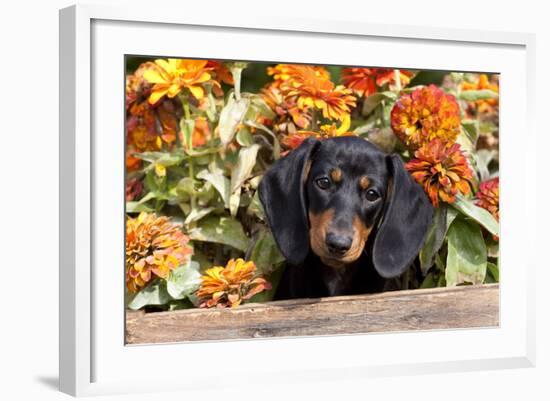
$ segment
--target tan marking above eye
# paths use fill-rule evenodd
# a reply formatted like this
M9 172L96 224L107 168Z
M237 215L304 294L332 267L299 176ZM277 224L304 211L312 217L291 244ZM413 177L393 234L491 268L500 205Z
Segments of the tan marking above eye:
M366 190L369 187L370 183L370 182L367 176L362 176L359 181L359 185L362 190Z
M342 173L341 169L337 168L331 170L330 175L331 179L336 183L340 182L342 179Z

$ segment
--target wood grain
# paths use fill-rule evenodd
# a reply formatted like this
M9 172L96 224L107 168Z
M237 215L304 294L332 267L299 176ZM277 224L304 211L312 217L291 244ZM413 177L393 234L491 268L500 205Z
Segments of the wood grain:
M163 343L194 341L261 338L272 337L326 335L458 328L491 327L499 325L499 284L488 285L387 292L379 294L279 301L262 304L247 304L231 309L191 309L168 312L149 313L128 311L126 315L126 344Z

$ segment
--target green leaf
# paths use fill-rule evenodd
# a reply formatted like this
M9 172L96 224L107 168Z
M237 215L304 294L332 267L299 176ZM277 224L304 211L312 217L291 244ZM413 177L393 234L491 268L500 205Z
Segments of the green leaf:
M249 178L255 164L258 151L260 146L256 144L249 147L244 147L240 149L237 163L231 174L231 192L234 192Z
M499 270L497 265L493 263L489 262L488 261L487 266L488 273L486 276L485 283L498 283L499 281Z
M255 262L257 268L261 274L269 274L274 270L276 266L285 261L284 257L280 252L270 231L264 230L260 234L257 241L255 243L251 253L249 259Z
M168 311L172 311L186 309L194 308L196 307L189 299L185 298L181 300L174 300L168 303Z
M474 222L461 218L454 221L451 225L448 232L448 248L447 263L445 275L447 286L455 286L463 283L482 284L485 278L487 266L487 250L480 227Z
M472 154L475 153L475 146L473 141L469 134L463 129L461 129L456 141L460 146L461 150L463 150L467 156Z
M236 139L240 146L251 146L254 142L252 135L250 131L247 127L243 127L243 128L239 130L236 136Z
M229 200L229 208L232 216L236 216L240 204L241 188L242 184L249 178L256 163L257 154L260 146L256 144L249 147L244 147L240 149L236 166L232 171L231 178L231 194Z
M371 95L364 99L362 114L367 117L373 110L385 100L395 101L397 99L397 95L393 92L389 91L381 92L375 93Z
M251 103L251 107L250 107L246 116L246 120L255 120L260 115L268 119L272 119L277 115L273 111L265 101L261 95L252 94L246 94L246 97L250 99Z
M475 220L484 227L492 234L498 236L499 234L499 225L495 218L486 210L475 205L473 200L467 200L461 196L457 196L456 201L451 205L455 208L469 217Z
M242 98L238 100L235 99L234 94L231 94L226 105L221 111L219 121L219 135L223 145L225 146L232 141L238 126L242 121L250 104L250 99Z
M224 244L245 252L248 247L249 241L248 237L245 234L242 226L240 222L233 218L229 217L211 216L212 217L207 217L197 222L197 226L189 231L189 236L192 240L210 242Z
M180 266L171 272L167 280L167 293L174 299L179 300L185 298L195 291L200 285L201 279L201 275L199 272L199 263L191 260L189 263Z
M196 208L190 211L190 212L186 217L186 218L183 224L188 225L199 220L203 218L215 210L215 208L213 207L207 207L203 208Z
M235 217L238 211L241 199L241 193L242 189L240 186L230 195L229 202L229 208L231 216Z
M126 212L129 213L150 212L154 211L155 210L145 204L138 202L132 201L130 202L126 202Z
M489 179L490 177L489 165L496 155L496 150L480 149L474 154L474 159L476 163L476 167L479 175L480 181L484 181Z
M184 198L185 200L187 196L191 196L198 195L198 193L195 188L195 180L194 180L190 177L183 177L177 184L175 188L176 192L178 196Z
M256 191L249 206L247 210L247 212L254 215L263 221L266 221L265 216L264 210L259 198L259 191Z
M458 210L457 210L453 208L447 208L446 219L446 227L447 231L448 229L454 220L458 215L459 214Z
M144 152L136 155L136 157L148 162L153 163L157 163L166 167L180 164L184 160L185 156L182 152Z
M230 186L230 180L224 176L222 171L218 170L217 172L213 173L207 170L202 170L197 174L197 178L205 180L211 183L218 192L219 193L226 208L230 207L229 206Z
M473 101L491 99L498 99L499 95L498 93L488 89L483 89L479 90L466 90L461 92L457 97L458 99L468 101Z
M441 85L444 79L448 72L439 70L423 70L418 72L414 77L409 84L408 88L404 88L413 90L415 86L422 85L426 85L433 84L437 86Z
M424 279L421 284L419 288L423 289L426 288L433 288L437 286L437 284L434 272L430 272Z
M172 299L168 292L166 288L166 281L162 280L154 280L151 284L144 288L135 295L128 305L128 309L137 310L145 306L150 305L164 305Z
M421 268L424 275L434 263L435 255L439 250L443 244L447 228L447 211L448 207L443 204L441 206L435 209L432 224L429 229L425 239L424 244L420 251L419 256Z
M246 119L245 124L251 127L253 127L262 131L268 134L272 138L273 142L273 156L275 160L279 160L280 156L281 149L279 140L276 134L264 125L253 120L247 120Z
M462 126L472 143L476 143L478 139L479 135L479 121L470 119L471 120L463 120L462 122Z

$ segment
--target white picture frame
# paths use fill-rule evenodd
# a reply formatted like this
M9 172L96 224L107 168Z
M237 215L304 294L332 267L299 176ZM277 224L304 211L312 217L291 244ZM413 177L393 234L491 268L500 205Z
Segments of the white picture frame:
M199 373L209 366L203 360L222 352L229 358L247 360L247 355L269 355L271 364L252 367L240 366L249 379L259 383L275 378L285 381L356 379L381 376L535 366L534 316L535 306L534 282L528 279L535 268L533 246L522 232L534 232L536 209L527 205L527 191L514 189L535 188L535 177L524 172L535 167L536 161L511 133L520 130L524 133L522 141L536 141L532 126L534 105L534 35L393 25L376 25L359 22L308 20L235 14L230 17L211 11L207 15L182 15L180 10L133 7L119 8L102 5L79 5L60 10L60 390L74 396L164 390L198 389L202 386L232 386L231 380L215 374L204 377ZM501 179L504 183L501 192L501 324L499 328L425 332L241 341L125 347L123 312L123 277L115 272L123 255L123 215L120 211L123 183L121 156L123 111L120 101L123 91L122 54L133 54L309 62L327 64L340 60L339 64L372 65L353 49L372 49L401 46L399 53L380 50L374 57L383 65L409 67L501 72ZM139 360L155 364L181 354L198 369L182 378L167 367L158 377L152 374L147 380L133 379L124 373ZM468 346L426 352L422 355L403 352L409 344L440 344L459 340ZM189 36L201 34L201 46L173 41L158 41L158 35L180 31ZM406 52L416 47L428 51L421 62ZM389 343L395 348L395 355L385 355L376 351ZM303 45L301 59L291 55L291 46ZM239 48L231 48L225 38L240 37ZM319 48L321 41L328 54L303 49ZM429 56L434 50L441 56L436 65ZM519 247L529 256L520 259L514 251ZM348 51L339 56L329 51L339 47ZM211 38L224 34L224 40L217 43ZM470 60L457 55L474 54ZM509 165L514 148L514 167ZM279 44L266 49L264 43ZM317 357L322 347L323 358Z

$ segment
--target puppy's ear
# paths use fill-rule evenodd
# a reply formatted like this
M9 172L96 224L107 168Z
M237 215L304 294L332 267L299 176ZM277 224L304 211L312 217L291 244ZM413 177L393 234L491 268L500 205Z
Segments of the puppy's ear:
M305 192L305 184L309 170L311 157L320 145L319 141L313 138L308 138L296 149L292 151L285 157L278 160L264 175L259 187L259 197L275 240L281 252L288 262L295 265L302 263L309 252L309 227L307 213L307 204Z
M391 278L400 275L410 266L424 242L425 237L433 217L433 208L421 186L415 182L406 170L401 159L398 155L387 155L387 163L390 176L384 214L374 241L372 258L374 266L378 273L385 278Z

